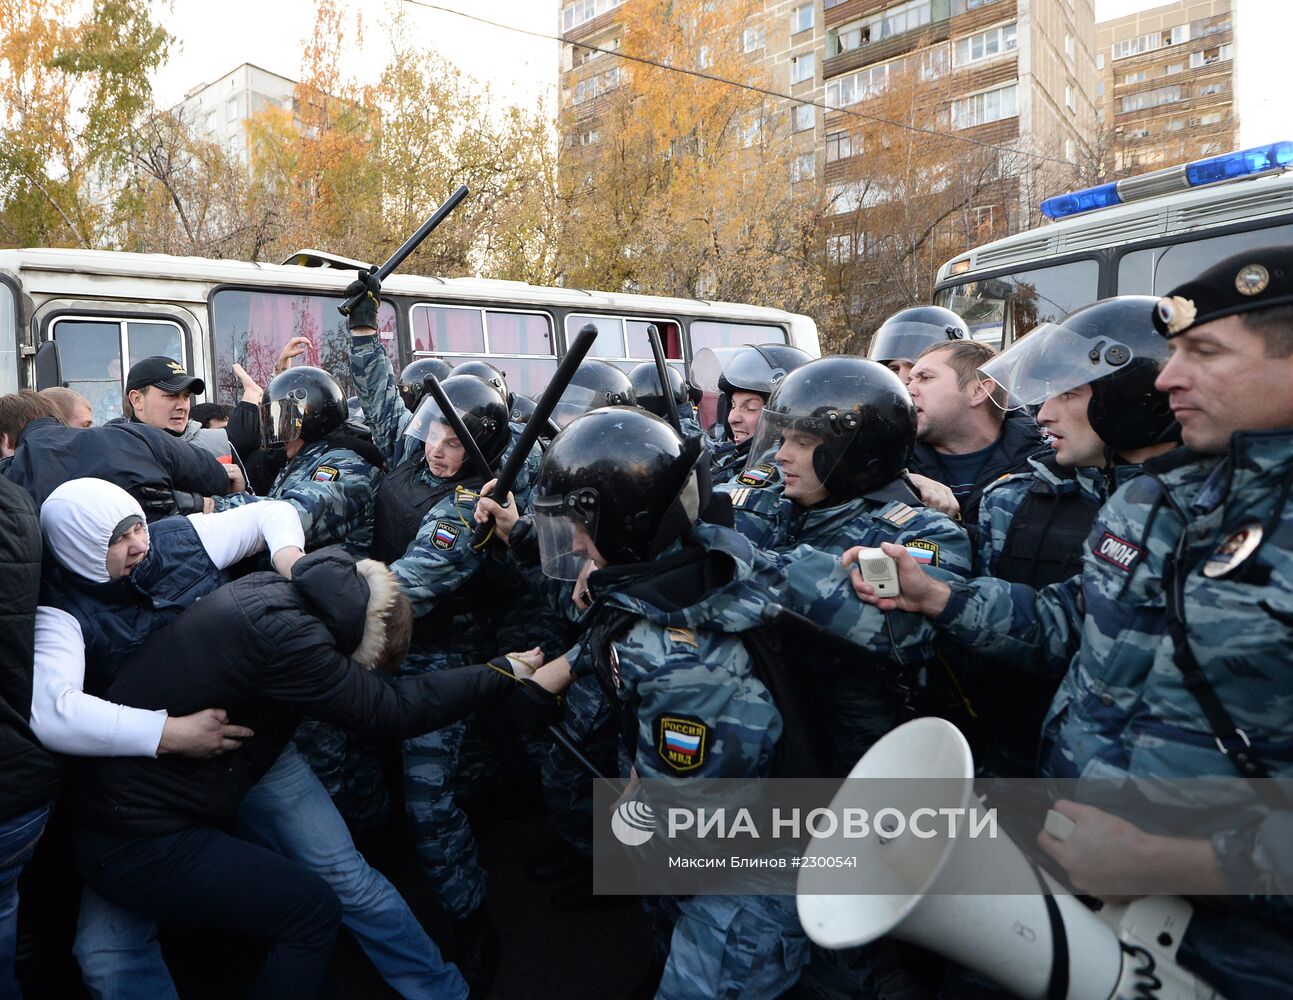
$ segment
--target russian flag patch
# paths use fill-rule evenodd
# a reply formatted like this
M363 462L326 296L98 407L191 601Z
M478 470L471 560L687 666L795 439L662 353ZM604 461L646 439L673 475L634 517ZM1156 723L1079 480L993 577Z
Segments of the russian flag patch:
M461 526L448 521L441 520L436 522L432 535L432 543L435 548L446 550L453 548L462 532Z
M921 539L917 539L904 543L909 554L919 564L927 566L937 566L939 548L938 544Z
M661 716L656 719L657 752L667 766L677 772L686 772L694 770L703 764L708 741L708 725L697 718L682 716Z

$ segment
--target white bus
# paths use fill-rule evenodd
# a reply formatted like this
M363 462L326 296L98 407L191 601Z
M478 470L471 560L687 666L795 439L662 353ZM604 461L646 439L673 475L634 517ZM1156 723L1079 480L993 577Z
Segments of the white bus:
M1001 348L1042 322L1058 320L1080 306L1118 294L1162 294L1220 260L1246 248L1293 243L1293 142L1282 142L1206 159L1048 199L1042 205L1043 214L1058 221L972 250L945 263L937 275L934 303L953 309L965 319L974 336Z
M283 345L294 336L309 336L314 346L303 361L328 369L349 393L349 338L337 305L360 263L304 250L282 265L71 249L0 249L0 393L53 385L53 354L61 361L61 381L91 399L98 423L120 414L123 374L137 359L153 355L172 356L208 382L206 401L234 402L241 389L231 367L238 361L263 387ZM650 322L658 326L668 357L684 365L701 348L776 342L789 343L817 357L820 349L816 325L806 316L746 305L533 286L517 282L396 275L386 281L380 318L382 340L397 370L417 356L439 356L450 362L484 358L504 371L513 392L531 394L545 386L567 344L587 322L599 330L591 355L627 368L652 357L645 330Z

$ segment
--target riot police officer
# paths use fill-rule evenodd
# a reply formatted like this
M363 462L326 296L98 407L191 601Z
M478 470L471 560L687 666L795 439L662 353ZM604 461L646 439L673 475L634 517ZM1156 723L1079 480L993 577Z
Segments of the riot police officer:
M716 485L730 480L744 468L749 449L749 441L757 426L760 412L774 388L788 374L810 360L808 355L797 348L781 343L734 348L705 349L697 354L692 367L693 379L706 393L717 393L716 414L719 442L714 448L711 469L712 480Z
M433 376L439 381L443 382L453 370L450 364L438 358L419 358L404 367L401 371L397 386L408 412L415 412L428 390L428 376Z
M887 318L872 337L866 356L888 367L906 384L914 362L926 348L936 343L969 339L969 330L963 319L953 311L942 307L925 305L903 309Z
M610 406L636 406L637 402L633 385L627 374L617 367L607 362L595 359L586 359L580 363L552 412L551 420L558 429L563 428L579 415L600 408Z
M644 362L634 367L629 374L638 406L662 418L669 418L665 397L661 389L659 375L654 362ZM684 435L699 434L701 429L693 414L690 388L681 374L670 365L666 371Z

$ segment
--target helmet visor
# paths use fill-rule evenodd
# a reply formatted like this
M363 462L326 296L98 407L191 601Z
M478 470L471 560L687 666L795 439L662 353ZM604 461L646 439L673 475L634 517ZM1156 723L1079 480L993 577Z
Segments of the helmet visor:
M397 388L405 407L411 412L416 412L419 404L426 393L426 389L420 380L412 383L400 382Z
M880 362L901 361L914 362L925 349L936 343L948 342L956 338L950 335L947 328L941 328L928 323L898 321L883 325L873 338L866 355L868 359Z
M575 581L590 571L598 516L596 490L586 488L564 497L535 497L532 503L532 514L539 545L542 571L549 578L560 580Z
M1113 374L1125 367L1134 355L1128 346L1110 337L1094 337L1080 334L1060 324L1048 323L1038 327L982 367L981 372L1008 392L1011 408L1035 406L1061 394Z
M773 467L780 472L783 482L796 484L801 495L823 487L858 434L860 422L858 414L850 411L828 410L810 416L790 414L764 408L758 426L753 436L744 475L753 478L766 478Z
M306 403L301 392L301 397L291 394L285 398L262 403L262 413L263 441L266 446L289 443L301 437L301 431L307 411Z
M550 419L556 427L563 428L578 416L597 408L604 403L606 393L596 391L588 387L571 384L567 387L554 407Z

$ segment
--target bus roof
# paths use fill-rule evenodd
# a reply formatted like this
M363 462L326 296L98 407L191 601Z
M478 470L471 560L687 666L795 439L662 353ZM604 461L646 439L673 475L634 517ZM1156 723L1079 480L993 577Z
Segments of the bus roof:
M1085 251L1118 246L1209 229L1266 216L1293 213L1293 172L1285 172L1177 192L1077 215L983 245L948 261L939 270L936 283L939 287L951 279L965 280L978 273L1019 264L1042 267L1050 260Z
M194 282L248 286L281 286L337 293L355 278L349 270L166 255L72 249L24 249L0 250L0 272L22 273L23 285L34 291L74 291L67 287L67 276L140 278L169 286L168 293L176 290L172 283ZM635 310L644 313L703 315L708 313L734 320L812 323L811 318L783 311L742 304L529 285L523 282L470 278L443 278L395 273L383 283L384 289L394 295L433 296L438 300L494 302L502 299L512 303L583 309ZM158 297L206 301L206 291L184 295L164 294L159 286ZM52 288L42 288L40 275L47 275ZM105 288L96 282L95 293L101 296ZM137 294L122 297L140 298Z

